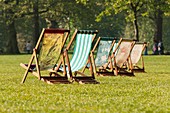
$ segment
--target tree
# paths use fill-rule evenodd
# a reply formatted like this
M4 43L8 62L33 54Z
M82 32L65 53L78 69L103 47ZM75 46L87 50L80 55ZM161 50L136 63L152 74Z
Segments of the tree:
M4 28L5 30L4 35L6 38L5 45L4 43L5 48L5 52L8 53L19 53L19 50L17 46L16 32L15 25L15 20L14 9L10 8L12 7L16 7L18 4L18 0L14 1L10 0L3 0L5 1L0 1L1 4L0 7L2 7L1 11L2 11L1 19L4 21L4 26L5 24Z
M97 29L99 30L99 34L100 36L111 37L117 37L122 36L123 33L122 33L125 23L123 20L124 16L122 14L116 15L115 16L114 12L109 12L109 14L106 12L104 12L105 8L106 8L104 4L105 4L105 0L94 0L96 1L88 0L76 0L78 4L74 6L78 9L73 11L75 12L69 12L72 14L73 13L74 16L71 17L76 21L73 22L78 24L76 25L79 25L81 29ZM79 23L77 23L77 21L78 20ZM76 19L75 18L76 16ZM120 23L122 24L119 24Z
M153 41L154 40L159 41L159 40L162 41L163 31L163 19L165 15L165 14L169 12L169 7L170 5L166 4L169 2L166 0L150 0L148 6L148 14L150 15L148 15L150 19L154 22L155 26L155 32Z
M134 27L134 37L138 42L139 40L139 30L138 21L139 17L142 17L146 15L146 0L140 1L142 0L113 0L109 1L106 1L105 4L106 7L104 11L107 15L107 13L110 14L110 12L114 12L116 14L122 13L122 12L126 15L125 18L127 22L132 22Z
M126 15L125 18L127 22L132 22L134 27L134 38L139 41L139 31L138 22L138 18L146 15L146 6L147 0L104 0L106 1L102 0L98 0L98 2L101 2L104 6L105 8L101 12L98 17L99 18L100 18L106 15L111 15L123 13ZM76 0L81 2L85 3L83 4L87 3L87 0ZM113 11L114 13L114 14L112 13Z
M133 22L134 28L134 35L137 40L139 40L139 25L138 19L139 21L140 17L148 17L152 18L153 21L155 25L155 39L163 40L162 39L162 25L164 14L169 15L170 15L169 8L170 10L170 0L104 0L106 1L101 0L97 0L97 2L103 3L103 5L105 8L101 12L98 17L103 17L107 15L112 15L114 14L110 12L114 12L116 14L122 13L123 12L126 16L126 21L129 22ZM81 2L85 4L86 4L90 1L88 0L78 0L76 1Z
M4 33L6 38L6 42L4 46L6 54L7 53L19 53L18 47L16 34L17 34L15 27L16 27L15 22L15 21L24 17L33 17L34 22L33 20L34 26L33 24L34 32L33 40L34 46L37 41L39 37L39 15L41 14L49 11L49 7L51 7L53 3L56 3L56 1L50 0L52 1L34 0L25 0L21 1L17 0L1 0L0 3L1 3L0 5L2 14L1 18L3 19L6 24L5 25L6 33ZM41 6L41 10L40 8Z

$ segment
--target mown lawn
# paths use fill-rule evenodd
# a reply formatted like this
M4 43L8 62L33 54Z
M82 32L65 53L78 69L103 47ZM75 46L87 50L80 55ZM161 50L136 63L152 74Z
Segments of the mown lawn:
M38 80L36 77L29 74L24 84L20 84L24 71L25 70L18 65L22 62L27 63L31 55L0 55L0 113L21 113L25 112L32 113L36 112L41 113L99 113L138 113L142 112L151 113L170 113L170 56L144 56L146 71L148 73L135 73L135 77L116 76L108 77L96 77L97 80L100 81L100 84L84 84L82 85L74 83L75 84L60 84L50 85Z

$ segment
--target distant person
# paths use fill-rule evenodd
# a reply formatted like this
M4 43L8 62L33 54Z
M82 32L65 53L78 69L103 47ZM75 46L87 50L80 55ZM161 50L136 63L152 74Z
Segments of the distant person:
M158 43L155 39L154 41L153 48L152 47L153 55L158 55Z
M164 52L163 53L164 49L162 41L159 41L158 45L158 49L159 55L162 55Z
M148 55L148 47L146 46L144 51L144 55Z
M25 47L28 54L31 53L32 47L32 45L30 41L29 40L26 44L26 47Z
M147 42L145 47L144 54L144 55L148 55L148 52L149 42Z

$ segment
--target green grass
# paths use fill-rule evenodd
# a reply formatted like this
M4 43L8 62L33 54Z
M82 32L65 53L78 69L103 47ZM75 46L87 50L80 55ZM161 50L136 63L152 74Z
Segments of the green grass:
M144 56L146 71L148 73L135 73L135 77L116 76L110 77L96 77L97 80L100 81L100 84L86 84L82 85L74 83L75 84L60 84L50 85L38 80L36 77L29 74L24 84L20 84L24 73L24 69L19 66L19 63L23 62L27 63L31 55L0 55L0 60L0 113L20 113L27 112L35 113L33 112L43 113L81 113L135 113L170 113L170 56Z

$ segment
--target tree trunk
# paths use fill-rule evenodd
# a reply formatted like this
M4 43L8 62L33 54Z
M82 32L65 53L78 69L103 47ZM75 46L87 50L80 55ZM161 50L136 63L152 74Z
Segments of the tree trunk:
M134 34L136 41L139 41L139 31L137 17L137 13L138 12L134 11L134 15L135 19L133 23L134 27Z
M156 13L157 13L155 19L155 24L156 26L155 31L154 40L158 41L162 41L162 31L163 17L163 10L162 12L159 8Z
M33 16L34 24L34 35L33 42L34 46L33 44L34 48L38 40L39 36L39 11L38 4L38 0L36 0L34 3L33 9L34 13L34 18Z
M5 51L3 52L10 54L18 54L19 52L17 40L16 31L14 21L11 22L7 24L9 25L6 25L6 42L5 46L6 44Z

